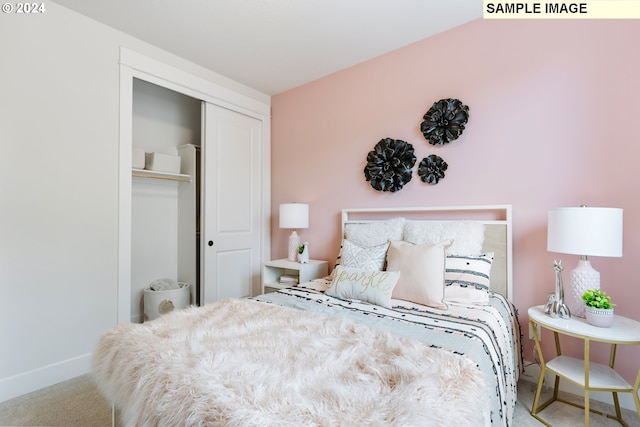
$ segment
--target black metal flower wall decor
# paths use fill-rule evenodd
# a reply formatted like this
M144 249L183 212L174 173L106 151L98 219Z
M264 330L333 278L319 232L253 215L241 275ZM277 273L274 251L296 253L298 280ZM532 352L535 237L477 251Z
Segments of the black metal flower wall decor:
M436 155L430 155L427 157L422 159L418 167L418 174L423 182L435 185L442 179L444 179L448 164L440 157Z
M367 163L364 169L364 173L366 181L370 181L371 186L378 191L386 191L395 192L401 190L405 184L411 180L412 176L412 169L416 162L413 145L400 139L383 138L375 146L373 150L368 153L367 158Z
M421 125L421 131L431 145L443 145L457 139L463 132L469 116L469 108L457 99L447 98L435 102L431 108L427 111L423 117L424 120Z

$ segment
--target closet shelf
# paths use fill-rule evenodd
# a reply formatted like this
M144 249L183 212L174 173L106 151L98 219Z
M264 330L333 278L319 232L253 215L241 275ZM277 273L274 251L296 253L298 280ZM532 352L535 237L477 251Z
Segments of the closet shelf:
M132 169L132 176L137 177L170 180L184 182L191 182L192 180L191 175L171 173L165 172L155 171L143 169Z

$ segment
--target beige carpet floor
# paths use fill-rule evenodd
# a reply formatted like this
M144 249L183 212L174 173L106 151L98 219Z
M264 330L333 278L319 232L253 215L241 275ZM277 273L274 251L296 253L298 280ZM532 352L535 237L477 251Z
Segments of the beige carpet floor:
M50 426L81 427L106 427L111 426L112 414L111 406L107 401L98 391L89 374L79 377L24 395L0 404L0 426Z
M558 402L554 402L537 415L555 427L579 427L584 426L584 409ZM536 383L521 380L518 385L518 399L514 421L514 427L544 426L540 422L530 415L530 412L535 394ZM590 417L590 427L621 426L617 421L591 412ZM622 409L622 419L631 427L640 427L640 419L635 411ZM591 400L590 404L592 408L608 414L616 414L613 406ZM584 404L583 397L560 392L560 398L580 404ZM541 393L541 402L547 401L551 396L551 391Z
M0 403L0 426L54 426L77 427L111 427L112 414L110 405L98 392L89 375L85 375L5 402ZM584 426L584 414L582 409L561 403L555 402L540 414L543 419L558 427ZM543 425L529 414L535 390L535 384L521 380L518 391L518 399L513 427L538 427ZM591 414L590 423L592 427L620 426L617 421L595 414ZM632 427L640 427L640 420L635 412L623 409L623 419ZM592 405L597 409L612 413L612 408L594 401ZM578 396L564 395L563 397L580 402ZM545 400L549 395L543 395Z

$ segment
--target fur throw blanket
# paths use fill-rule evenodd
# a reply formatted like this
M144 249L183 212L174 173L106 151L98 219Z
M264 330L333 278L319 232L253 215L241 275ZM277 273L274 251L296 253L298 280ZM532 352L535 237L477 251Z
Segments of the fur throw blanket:
M483 380L475 364L471 360L421 343L348 321L247 299L230 299L213 304L170 313L145 324L124 324L102 335L93 357L93 374L99 389L119 409L124 426L459 426L479 426L487 423L487 398Z

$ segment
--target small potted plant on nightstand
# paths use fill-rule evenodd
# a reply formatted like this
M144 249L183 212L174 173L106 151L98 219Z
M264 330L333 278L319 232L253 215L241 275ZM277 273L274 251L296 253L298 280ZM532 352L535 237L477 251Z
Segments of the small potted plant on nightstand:
M599 289L590 289L585 292L582 297L586 304L585 312L587 321L592 325L600 327L609 327L613 323L614 317L614 311L613 307L617 304L612 303L609 295Z
M298 246L298 262L301 263L309 263L309 259L308 242L304 242L304 244Z

